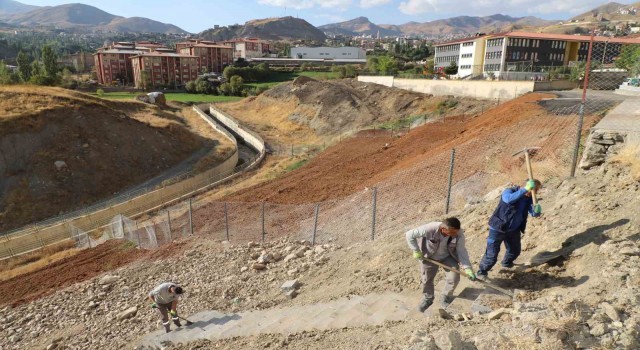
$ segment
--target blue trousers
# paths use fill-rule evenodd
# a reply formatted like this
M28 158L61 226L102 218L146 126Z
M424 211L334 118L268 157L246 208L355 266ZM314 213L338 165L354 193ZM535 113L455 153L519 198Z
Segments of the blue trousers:
M483 256L479 265L479 270L485 273L491 269L496 264L500 250L501 244L504 242L506 248L506 252L501 263L504 266L508 266L521 254L521 233L518 231L504 233L490 229L485 253Z

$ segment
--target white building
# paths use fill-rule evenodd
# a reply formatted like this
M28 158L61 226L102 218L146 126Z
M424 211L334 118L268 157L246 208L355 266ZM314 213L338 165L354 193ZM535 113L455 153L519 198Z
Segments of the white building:
M357 47L295 47L291 49L291 58L298 59L366 59L366 53L364 49Z
M474 39L460 43L460 54L458 64L458 70L457 77L462 78L472 75L476 75L481 74L483 69L482 62L482 58L484 50L484 45L485 41L484 38L474 38Z

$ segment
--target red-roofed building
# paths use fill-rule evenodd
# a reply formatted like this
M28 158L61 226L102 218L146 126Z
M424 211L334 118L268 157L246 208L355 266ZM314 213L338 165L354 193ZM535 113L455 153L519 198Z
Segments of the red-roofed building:
M139 54L131 57L131 64L136 88L163 87L171 87L175 88L184 85L189 81L197 79L200 64L199 57L191 55L176 53L150 52L143 52Z
M133 83L133 71L131 65L130 58L144 52L150 52L153 50L160 52L171 52L171 50L155 42L144 41L142 42L115 42L105 47L99 49L93 55L95 64L95 68L99 84L122 84L127 85Z
M178 53L196 56L200 58L200 72L212 72L221 73L225 67L233 63L233 47L216 43L211 41L204 41L191 39L189 41L176 44L176 49Z
M590 36L584 35L576 35L522 32L513 32L501 33L456 40L435 45L435 68L441 70L455 61L459 68L457 76L461 78L471 75L490 74L500 77L515 72L530 72L528 78L533 78L537 75L545 76L549 67L567 66L570 62L583 61L587 60ZM602 64L612 64L619 55L624 45L640 44L640 38L594 37L594 46ZM546 67L543 71L536 73L536 67Z

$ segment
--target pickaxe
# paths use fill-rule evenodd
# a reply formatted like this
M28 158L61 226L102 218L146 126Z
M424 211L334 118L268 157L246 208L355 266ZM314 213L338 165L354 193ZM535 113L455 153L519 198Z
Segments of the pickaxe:
M542 148L540 147L527 147L529 148L524 148L524 149L513 154L512 156L515 156L519 154L524 152L525 156L525 160L527 168L529 179L530 181L534 180L531 163L529 150L536 150ZM534 188L531 192L533 201L533 205L539 204L538 203L537 196L535 186Z

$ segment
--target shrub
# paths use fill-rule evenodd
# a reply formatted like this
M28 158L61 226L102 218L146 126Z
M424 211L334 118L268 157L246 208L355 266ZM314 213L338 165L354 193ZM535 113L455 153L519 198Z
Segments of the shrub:
M102 89L98 89L97 88L96 93L98 97L103 97L104 95L104 90Z

